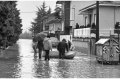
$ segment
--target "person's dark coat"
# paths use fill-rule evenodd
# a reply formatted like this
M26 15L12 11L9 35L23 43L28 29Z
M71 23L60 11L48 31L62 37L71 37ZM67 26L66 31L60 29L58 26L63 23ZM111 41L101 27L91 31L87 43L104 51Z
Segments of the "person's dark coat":
M66 49L68 52L68 46L66 42L67 41L62 40L62 42L59 42L57 48L57 49L59 52L59 58L64 58Z
M39 40L41 41L38 41L37 47L39 50L43 50L43 40Z
M37 46L37 47L39 50L39 59L41 59L41 55L43 50L43 40L39 40Z
M59 42L57 48L57 50L61 53L65 53L65 50L69 51L68 50L68 46L66 42L67 41L63 39L62 42Z

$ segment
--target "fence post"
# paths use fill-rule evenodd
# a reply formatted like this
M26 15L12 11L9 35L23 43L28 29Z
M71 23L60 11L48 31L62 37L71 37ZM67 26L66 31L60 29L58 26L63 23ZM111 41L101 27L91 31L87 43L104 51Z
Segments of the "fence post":
M95 42L96 42L95 38L91 38L93 39L90 39L90 54L95 55L96 55L95 50Z

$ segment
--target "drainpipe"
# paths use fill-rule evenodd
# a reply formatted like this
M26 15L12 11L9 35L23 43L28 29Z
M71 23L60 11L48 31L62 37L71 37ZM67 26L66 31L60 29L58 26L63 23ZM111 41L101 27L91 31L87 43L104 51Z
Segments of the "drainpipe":
M72 35L75 36L73 35L74 31L73 28L74 27L75 27L75 8L71 8L74 10L74 21L73 19L74 23L74 26L73 27L72 28Z
M115 14L115 6L114 9L114 26L115 24L115 17L116 19Z
M96 1L96 43L99 39L99 1Z

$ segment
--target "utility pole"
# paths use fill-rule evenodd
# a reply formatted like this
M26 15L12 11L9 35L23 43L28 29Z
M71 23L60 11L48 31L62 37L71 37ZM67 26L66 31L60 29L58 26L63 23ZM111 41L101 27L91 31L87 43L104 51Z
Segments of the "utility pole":
M99 39L99 1L96 1L96 41L100 40Z

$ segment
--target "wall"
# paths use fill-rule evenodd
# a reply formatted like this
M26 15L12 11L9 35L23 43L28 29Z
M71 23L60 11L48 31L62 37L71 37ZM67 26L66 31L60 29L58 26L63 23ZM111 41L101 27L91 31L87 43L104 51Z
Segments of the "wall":
M110 35L110 31L111 29L111 34L114 34L114 19L115 21L114 14L114 7L100 7L99 12L99 27L100 31L99 29L100 35L101 36L105 36L103 35L108 36Z
M94 14L96 14L96 9L93 9L92 18L91 23L95 23L96 24L95 20L94 19Z
M98 32L100 32L100 36L109 36L110 35L110 31L111 29L111 34L114 34L114 25L117 21L120 22L120 6L119 8L117 7L118 8L110 7L100 7L99 10L99 27L100 31ZM94 22L94 14L96 14L96 9L93 9L92 22Z
M74 29L74 37L80 37L84 38L89 37L91 36L90 32L90 28L81 28L79 29Z
M62 24L60 23L55 23L55 32L56 30L57 32L58 28L62 29Z
M120 7L115 7L115 22L120 22Z
M94 3L96 2L94 1L71 1L70 10L70 18L71 22L70 20L70 26L73 26L74 29L77 22L79 25L84 25L83 15L79 15L80 12L78 11ZM74 12L74 10L75 10L75 11ZM76 14L74 14L74 13L75 13ZM75 15L75 18L74 16Z
M51 30L51 33L55 33L55 31L57 31L59 27L62 31L62 23L61 22L59 23L55 23L49 24L49 30Z
M55 19L55 17L52 13L52 15L48 16L49 17L43 20L43 30L45 30L45 27L48 22Z
M51 33L56 33L54 32L55 30L54 31L55 26L53 22L52 24L49 24L49 29Z
M109 36L111 31L111 34L114 34L114 25L116 22L120 22L120 7L112 7L108 6L110 7L104 7L106 6L102 7L104 6L100 7L99 8L99 30L100 36ZM96 14L96 8L94 8L92 14L91 23L95 23L94 18L94 14ZM83 20L84 25L85 23L84 20L85 22L85 17L89 15L83 15L84 19L83 18L84 22Z

